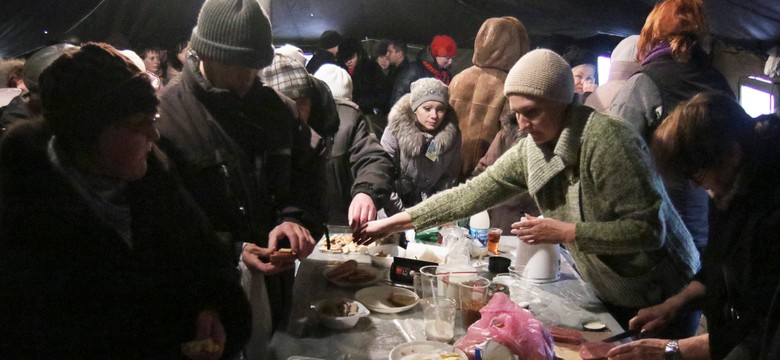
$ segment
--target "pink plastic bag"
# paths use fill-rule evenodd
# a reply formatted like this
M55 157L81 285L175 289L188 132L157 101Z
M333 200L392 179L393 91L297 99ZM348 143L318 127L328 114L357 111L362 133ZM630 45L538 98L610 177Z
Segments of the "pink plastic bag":
M541 322L534 318L533 314L529 311L520 307L509 299L504 293L496 293L487 305L480 310L481 318L469 327L465 336L455 342L454 346L465 352L471 360L475 360L475 348L490 339L507 347L521 359L532 360L549 360L554 358L553 341L551 334L547 331Z

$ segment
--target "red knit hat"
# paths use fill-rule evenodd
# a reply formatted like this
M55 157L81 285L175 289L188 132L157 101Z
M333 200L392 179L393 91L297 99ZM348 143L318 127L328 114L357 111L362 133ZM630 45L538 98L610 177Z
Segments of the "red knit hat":
M435 57L454 57L457 52L457 46L454 40L450 37L446 35L435 35L431 43L431 54Z

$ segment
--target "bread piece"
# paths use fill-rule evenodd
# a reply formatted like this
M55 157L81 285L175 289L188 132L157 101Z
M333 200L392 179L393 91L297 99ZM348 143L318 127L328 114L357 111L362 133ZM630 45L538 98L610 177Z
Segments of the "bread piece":
M326 275L329 279L333 280L337 280L348 277L349 275L357 270L358 263L354 260L349 260L345 262L328 271Z
M183 355L188 358L194 359L202 356L206 354L212 354L218 352L220 349L220 345L215 342L211 337L206 339L196 340L190 341L181 345L181 350Z
M294 262L297 258L297 254L293 252L288 248L283 248L273 253L270 257L270 261L273 263L287 263Z

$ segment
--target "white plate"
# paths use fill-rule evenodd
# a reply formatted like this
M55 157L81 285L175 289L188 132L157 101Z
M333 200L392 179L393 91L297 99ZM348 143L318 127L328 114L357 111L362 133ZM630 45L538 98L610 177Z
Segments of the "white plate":
M462 351L448 344L430 341L416 341L399 345L392 349L389 355L389 360L440 360L444 359L451 360L467 360L468 358ZM438 355L442 353L455 353L459 357L443 358Z
M331 266L326 269L323 274L328 281L333 284L342 287L364 287L376 283L379 279L381 274L379 270L367 264L359 263L357 269L370 273L373 277L369 280L361 282L353 282L342 280L337 280L331 279L327 276L329 272L337 266Z
M382 313L399 313L410 309L418 303L419 299L416 293L409 290L390 286L374 286L360 290L355 295L356 300L365 305L371 311ZM405 295L414 297L415 301L408 305L399 307L392 304L388 299L391 293L399 293Z

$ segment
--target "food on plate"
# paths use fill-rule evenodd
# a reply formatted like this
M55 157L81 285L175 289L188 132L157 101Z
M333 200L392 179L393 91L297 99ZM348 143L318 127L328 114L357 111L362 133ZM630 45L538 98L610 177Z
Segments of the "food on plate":
M397 292L391 292L389 295L387 300L394 306L398 307L402 307L410 305L416 302L418 300L413 296Z
M390 255L387 254L383 252L385 251L381 250L378 253L374 254L373 255L373 256L380 257L386 257Z
M318 249L323 252L338 253L342 253L347 254L353 252L364 252L368 247L365 245L358 245L353 242L352 234L336 234L330 237L330 242L331 246L329 250L327 247L327 243L323 241Z
M326 276L332 280L339 280L348 276L352 273L357 270L358 263L354 260L348 260L327 272Z
M581 344L579 353L580 357L584 360L596 360L607 359L606 354L613 348L619 344L615 343L590 342L586 342Z
M321 312L324 315L334 317L345 317L354 316L359 313L359 307L356 302L347 300L339 302L323 308Z
M554 326L550 326L549 329L552 336L555 342L562 343L578 345L584 343L585 339L580 331L573 329Z
M202 356L205 354L212 354L218 352L220 349L220 345L215 342L211 337L206 339L196 340L185 343L181 345L181 350L183 355L188 358L197 358Z
M599 321L592 321L584 324L583 323L583 327L585 330L592 331L602 331L607 329L607 325Z
M297 258L297 254L293 252L288 248L283 248L276 251L270 256L270 261L273 263L285 263L294 262Z

